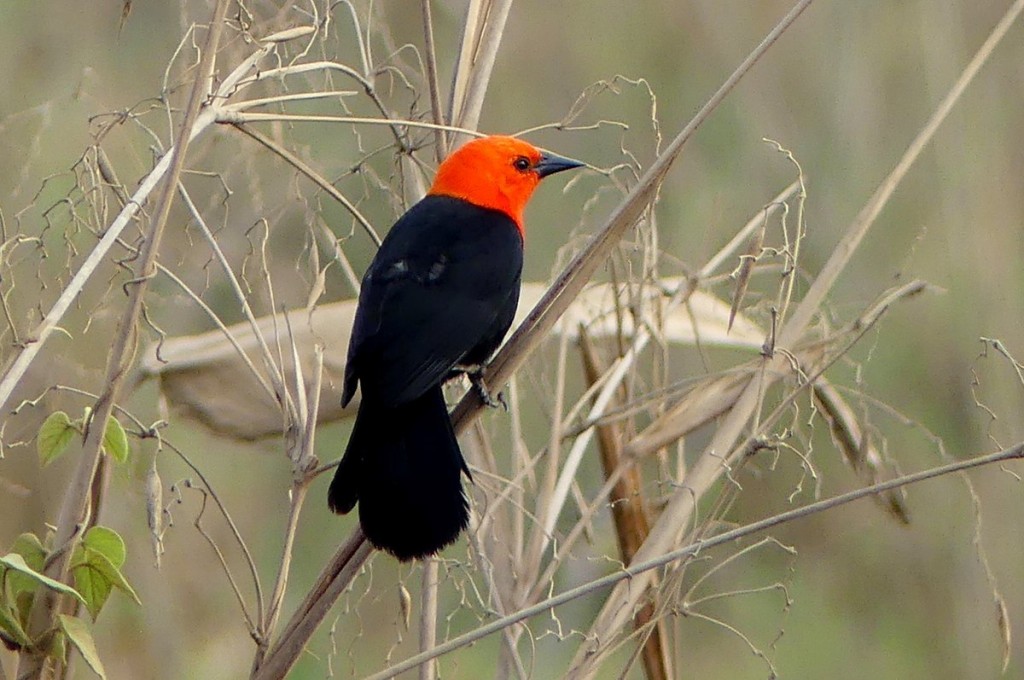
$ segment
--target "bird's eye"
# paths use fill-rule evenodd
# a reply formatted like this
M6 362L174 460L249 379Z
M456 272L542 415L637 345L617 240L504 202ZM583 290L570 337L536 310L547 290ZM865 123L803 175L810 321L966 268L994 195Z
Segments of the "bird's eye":
M525 157L521 156L516 158L513 162L513 167L519 171L524 172L530 169L531 165L530 160Z

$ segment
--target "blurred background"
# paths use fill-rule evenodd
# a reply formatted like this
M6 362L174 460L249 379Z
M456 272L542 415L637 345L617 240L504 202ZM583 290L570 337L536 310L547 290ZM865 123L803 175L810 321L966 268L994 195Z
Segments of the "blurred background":
M918 278L932 284L927 293L894 307L829 374L862 412L876 443L896 470L908 472L1004 448L1024 439L1022 368L980 338L1000 339L1009 355L1024 361L1024 105L1024 26L1015 25L890 200L831 294L827 323L848 322L887 288ZM1002 593L1016 639L1024 628L1024 493L1019 462L930 481L907 489L908 527L866 500L779 527L771 535L793 552L769 546L751 551L711 576L700 593L753 590L714 601L702 617L670 616L677 676L688 678L811 678L995 678L1003 668L1003 633L994 592ZM1008 7L1008 1L816 2L787 32L691 140L661 191L655 214L664 274L694 272L795 176L794 167L765 137L790 150L803 169L808 194L798 296ZM176 128L196 57L191 25L209 20L207 2L133 2L100 2L0 3L0 223L4 245L1 284L10 323L24 339L95 242L94 231L116 213L78 189L89 184L78 162L97 139L129 190L148 171ZM649 163L786 11L790 2L724 0L569 1L513 4L481 116L481 131L509 133L563 121L581 106L577 130L540 130L528 139L598 167ZM156 445L135 440L133 463L115 470L102 522L120 532L128 544L127 574L143 601L142 608L115 594L95 628L110 678L242 678L250 668L254 646L216 556L194 526L204 498L179 484L195 475L178 459L161 453L160 470L172 515L160 568L154 565L142 483ZM257 313L304 306L316 284L319 217L340 239L356 273L362 273L373 248L344 211L252 141L228 129L212 129L191 148L186 181L237 271L247 272ZM165 434L202 470L233 515L269 587L280 553L292 472L278 439L235 442L174 413ZM416 630L404 627L397 582L416 594L420 570L376 555L315 638L291 677L359 677L416 652ZM382 233L416 193L400 181L386 128L272 122L261 127L333 181ZM351 17L357 17L375 63L397 65L374 80L387 106L399 116L427 108L425 90L401 74L418 71L423 36L418 2L339 3L311 56L357 66L361 59ZM26 530L42 535L55 518L75 455L40 469L31 438L48 408L79 414L90 401L60 390L5 424L0 462L0 550ZM97 393L123 301L119 251L89 285L26 379L21 398L32 398L54 383ZM528 212L526 280L545 281L604 219L633 178L628 168L606 176L593 172L539 191ZM809 430L817 479L801 479L801 461L790 454L752 464L725 522L742 524L859 486L820 425ZM161 256L229 324L242 319L241 309L181 206L173 211ZM286 615L354 524L325 508L326 478L315 483L300 526ZM599 593L531 622L531 677L560 677L602 600ZM309 23L312 4L265 4L229 11L233 24L217 72L221 78L253 49L243 34ZM440 635L449 638L490 618L473 589L465 541L449 550ZM148 298L146 340L208 331L211 321L173 284L155 279ZM607 512L595 520L589 547L554 585L555 592L615 568L597 556L615 553ZM443 94L456 60L465 2L432 3ZM493 636L442 661L442 677L491 677L500 639ZM299 89L351 90L332 109L375 115L358 85L338 74L309 76ZM675 380L732 365L736 355L710 350L710 359L683 350L671 364ZM156 386L147 382L124 402L146 424L165 416ZM348 423L322 427L316 454L329 462L343 451ZM557 353L547 346L524 372L524 383L542 391ZM353 297L346 278L337 266L328 270L321 303ZM540 405L525 426L532 452L544 445L548 424ZM256 276L262 252L272 253L273 301ZM602 484L590 450L578 483L591 492ZM1024 651L1015 642L1005 677L1024 677ZM601 677L617 677L631 650L626 644ZM225 523L207 515L211 536L230 546ZM769 300L753 296L749 314L765 320ZM316 104L298 104L290 112L322 113ZM483 416L498 434L505 414ZM236 548L226 554L233 569L244 569ZM7 328L5 348L20 340Z

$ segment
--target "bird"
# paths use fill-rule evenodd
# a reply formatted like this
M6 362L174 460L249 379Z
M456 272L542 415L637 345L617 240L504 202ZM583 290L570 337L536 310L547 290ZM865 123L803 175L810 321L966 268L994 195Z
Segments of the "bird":
M345 367L342 406L347 406L359 385L361 400L349 441L329 487L328 504L335 513L348 514L358 502L360 527L371 544L403 562L431 556L455 541L469 523L469 507L460 475L473 480L456 438L442 388L446 381L467 373L489 402L479 377L482 368L502 342L514 318L518 302L523 261L525 206L542 178L585 164L541 150L519 138L495 135L468 141L440 164L429 192L394 223L379 247L362 280Z

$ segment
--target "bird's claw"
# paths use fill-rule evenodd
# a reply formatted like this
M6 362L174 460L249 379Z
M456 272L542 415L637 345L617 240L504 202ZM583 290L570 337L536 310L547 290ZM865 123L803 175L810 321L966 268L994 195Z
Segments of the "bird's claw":
M482 371L477 371L467 373L471 383L485 405L491 408L501 408L507 412L509 408L501 391L496 396L492 396L483 379Z

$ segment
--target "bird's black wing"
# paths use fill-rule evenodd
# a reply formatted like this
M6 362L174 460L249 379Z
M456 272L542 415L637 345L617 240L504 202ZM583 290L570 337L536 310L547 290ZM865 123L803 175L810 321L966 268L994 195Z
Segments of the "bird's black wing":
M409 401L446 378L451 369L483 341L507 331L508 306L516 304L522 264L522 238L514 222L503 213L474 206L459 199L431 195L415 205L392 228L364 277L349 349L343 402L348 403L359 381L364 397L391 407Z

